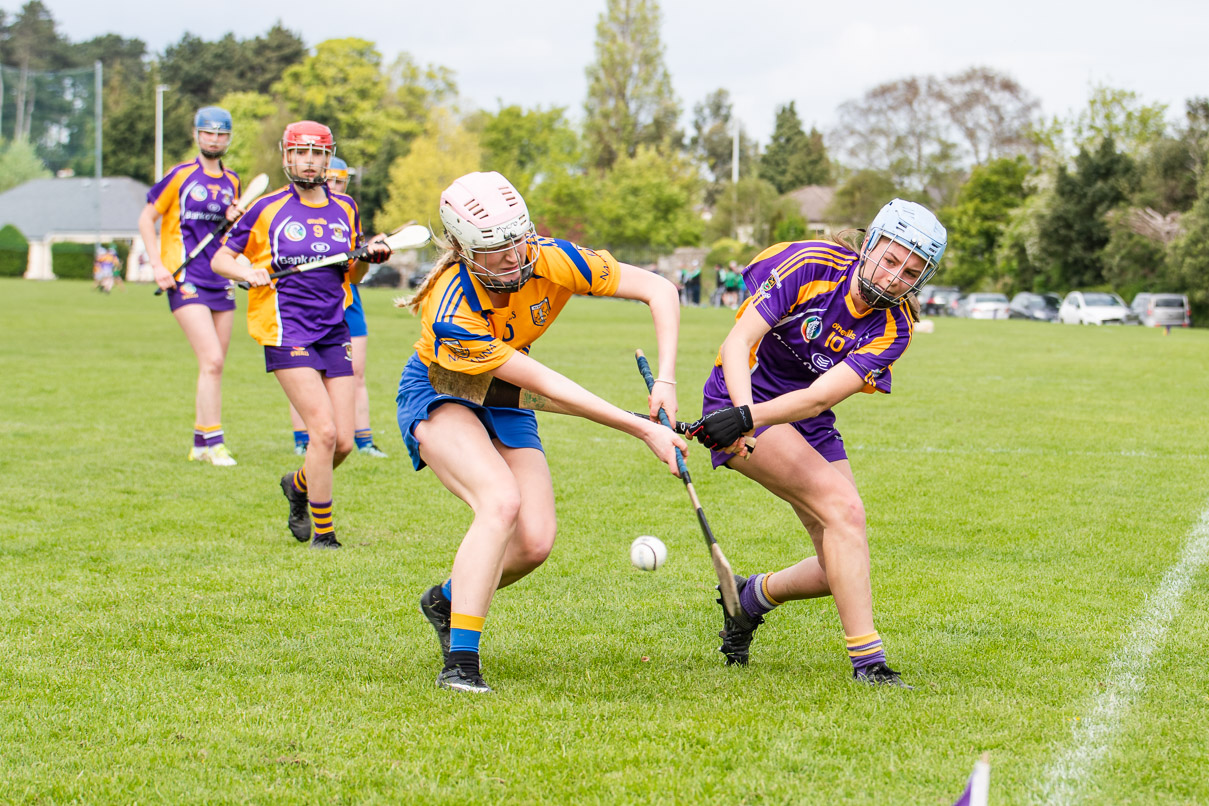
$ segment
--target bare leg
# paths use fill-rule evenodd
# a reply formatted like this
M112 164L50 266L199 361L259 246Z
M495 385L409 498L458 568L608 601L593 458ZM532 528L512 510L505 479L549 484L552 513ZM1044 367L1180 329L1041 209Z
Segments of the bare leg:
M233 321L233 311L214 312L202 305L185 305L175 310L174 315L185 333L198 361L199 370L195 401L195 415L197 424L212 425L221 423L221 383L226 354L230 343Z

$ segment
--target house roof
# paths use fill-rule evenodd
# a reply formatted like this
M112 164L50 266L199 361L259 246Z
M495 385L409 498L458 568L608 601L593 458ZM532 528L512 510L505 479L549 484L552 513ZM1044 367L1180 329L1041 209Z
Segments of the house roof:
M826 212L835 194L835 188L829 186L807 185L785 194L797 204L802 216L810 223L827 221Z
M93 232L137 234L137 220L146 204L148 185L127 177L103 177L100 181L99 222L98 217L97 180L93 177L34 179L0 194L0 227L11 223L29 240L41 240L49 234Z

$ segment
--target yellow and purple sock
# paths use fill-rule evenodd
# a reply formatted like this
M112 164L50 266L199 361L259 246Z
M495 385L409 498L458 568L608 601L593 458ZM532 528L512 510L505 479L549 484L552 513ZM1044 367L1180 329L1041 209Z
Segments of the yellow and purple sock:
M318 502L312 501L309 503L315 536L334 534L334 528L332 510L332 501L324 502Z
M308 488L304 468L301 468L293 474L292 481L295 490L302 493L307 493Z
M309 444L309 432L306 430L295 430L293 433L296 447L307 447Z
M451 614L450 623L451 627L449 665L453 665L472 668L477 670L478 665L480 638L485 621L485 617L467 615L455 612Z
M752 616L762 616L781 604L768 594L767 583L772 573L762 573L751 576L739 595L740 603L746 613Z
M881 639L876 631L869 634L858 636L845 636L848 654L855 671L859 672L877 663L884 663L886 659Z
M195 425L195 445L196 447L199 433L204 447L211 448L224 442L224 436L221 423L211 425Z
M358 429L355 432L355 444L358 449L369 447L373 445L372 428Z
M205 437L205 433L202 426L199 424L195 424L193 435L193 446L198 449L206 447Z

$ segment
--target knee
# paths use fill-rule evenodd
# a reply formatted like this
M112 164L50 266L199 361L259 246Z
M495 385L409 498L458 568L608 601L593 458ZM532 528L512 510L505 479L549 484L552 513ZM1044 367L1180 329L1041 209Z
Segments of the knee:
M555 539L556 526L552 518L548 523L544 523L537 527L530 527L516 537L513 544L515 553L516 562L528 570L534 569L541 565L548 557L552 551Z
M863 503L859 497L851 493L836 497L824 520L824 534L830 538L838 538L844 541L862 545L866 544L866 518Z
M494 489L478 503L475 509L476 517L484 518L510 534L515 531L519 519L521 500L520 492L516 486Z
M332 422L317 424L312 424L308 427L310 446L319 448L323 452L336 453L339 449L336 429Z
M340 434L336 436L335 443L334 453L337 459L341 460L350 455L354 448L355 441L352 434Z
M204 375L217 377L222 375L224 367L224 357L220 354L202 356L199 360L200 370Z

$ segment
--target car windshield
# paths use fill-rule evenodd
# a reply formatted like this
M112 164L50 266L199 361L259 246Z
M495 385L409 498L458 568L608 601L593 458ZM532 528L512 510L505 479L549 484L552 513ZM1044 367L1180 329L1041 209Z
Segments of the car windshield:
M1008 301L1006 296L1002 294L997 294L984 293L971 295L971 302L976 303L1007 303Z
M1084 293L1084 304L1090 306L1118 306L1122 304L1113 295L1106 293Z
M1182 299L1178 297L1157 297L1152 301L1153 307L1168 308L1180 308L1184 307L1184 303Z

